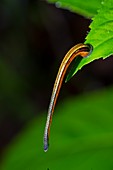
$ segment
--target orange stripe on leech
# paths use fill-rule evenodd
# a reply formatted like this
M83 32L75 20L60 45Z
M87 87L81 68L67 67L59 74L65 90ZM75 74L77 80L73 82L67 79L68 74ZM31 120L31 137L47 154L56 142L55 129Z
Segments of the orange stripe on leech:
M76 53L78 54L73 54L72 55L67 61L60 77L60 80L57 86L57 87L56 86L57 83L56 83L58 80L60 72L62 68L62 64L60 67L54 84L53 92L54 94L55 89L56 87L57 88L57 90L54 96L53 103L51 110L51 114L49 124L48 131L48 135L50 135L50 126L52 122L52 118L54 110L58 96L61 88L64 77L67 70L70 64L73 60L75 57L75 55L77 56L76 57L79 55L83 57L86 57L87 56L89 52L82 52L84 51L80 52L82 51L78 52Z
M52 110L52 112L54 112L54 108L55 108L57 98L65 75L67 70L70 64L71 63L75 57L76 54L72 54L73 56L71 56L65 65L65 67L61 75L60 80L58 86L57 86L57 90L54 98L54 104L53 105L54 105ZM79 54L77 54L77 57L79 55L83 56L83 57L86 57L88 55L88 52L82 52L82 55L81 55L81 52L79 52ZM55 84L56 84L59 74L58 75L56 79ZM57 72L60 73L60 72ZM56 88L56 86L55 87ZM55 90L53 89L55 91ZM60 71L60 70L59 70Z

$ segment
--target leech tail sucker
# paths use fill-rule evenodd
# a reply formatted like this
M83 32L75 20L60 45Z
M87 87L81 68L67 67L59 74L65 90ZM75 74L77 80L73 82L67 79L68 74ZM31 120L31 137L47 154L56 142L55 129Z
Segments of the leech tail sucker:
M50 125L51 127L52 118L53 114L57 99L59 94L60 88L61 88L64 77L68 68L71 63L77 56L86 57L90 55L93 49L92 45L88 44L84 44L80 43L81 44L78 44L71 48L67 53L63 59L59 68L56 78L53 88L53 89L50 102L49 106L47 119L45 128L44 137L44 151L46 152L48 149L49 145Z

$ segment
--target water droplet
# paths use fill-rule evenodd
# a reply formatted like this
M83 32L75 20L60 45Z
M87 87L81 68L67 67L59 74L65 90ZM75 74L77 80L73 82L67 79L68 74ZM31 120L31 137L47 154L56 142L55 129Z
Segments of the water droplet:
M61 7L61 2L59 1L58 0L55 4L56 7L59 8Z

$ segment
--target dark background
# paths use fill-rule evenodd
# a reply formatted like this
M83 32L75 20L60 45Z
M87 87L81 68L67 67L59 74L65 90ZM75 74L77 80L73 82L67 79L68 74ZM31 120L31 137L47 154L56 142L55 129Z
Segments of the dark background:
M40 113L47 110L54 81L60 64L67 51L74 45L81 42L84 42L89 29L90 20L66 10L57 8L52 4L48 4L47 2L39 0L19 0L15 1L3 0L0 3L0 145L1 159L5 149L17 133L21 131L28 122ZM59 98L58 103L64 100L63 99L73 95L75 96L80 94L99 89L112 85L113 81L113 58L111 57L105 60L100 59L86 66L80 71L67 83L63 85Z

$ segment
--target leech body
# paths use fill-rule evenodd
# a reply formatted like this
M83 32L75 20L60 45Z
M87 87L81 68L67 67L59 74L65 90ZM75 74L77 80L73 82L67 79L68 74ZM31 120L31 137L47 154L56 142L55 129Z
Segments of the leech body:
M78 44L71 48L67 53L63 59L59 68L56 78L53 89L51 97L50 104L49 106L47 119L45 128L44 137L44 151L46 152L48 150L49 144L49 140L50 128L52 120L52 116L54 111L55 106L59 93L64 77L68 68L71 63L77 56L86 57L92 52L92 46L88 44L84 44L80 43L81 44Z

